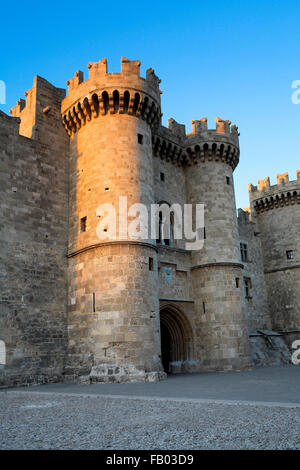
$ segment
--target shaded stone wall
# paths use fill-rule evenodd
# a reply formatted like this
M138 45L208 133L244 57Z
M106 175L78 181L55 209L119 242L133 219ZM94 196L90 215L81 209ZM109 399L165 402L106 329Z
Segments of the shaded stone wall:
M180 204L181 208L186 202L186 183L184 170L182 166L179 166L170 161L167 161L159 156L154 156L153 159L154 183L154 192L155 202L158 203L164 202L170 205L175 204ZM172 247L185 249L185 239L180 240L173 240Z
M264 274L264 269L261 244L261 235L256 223L249 218L249 213L239 209L238 224L240 242L247 245L247 260L242 261L244 266L243 273L243 279L241 279L241 284L243 292L243 303L246 315L248 328L251 330L264 329L270 329L272 328L268 302L267 291ZM249 279L251 283L250 292L250 297L246 299L246 295L243 283L245 277Z
M259 190L250 184L249 193L252 211L254 219L257 223L261 238L264 267L272 325L275 330L281 330L287 332L300 329L300 303L299 299L300 279L300 252L299 248L300 242L299 236L300 228L300 172L296 181L289 181L287 174L277 176L278 185L270 186L269 178L259 182ZM288 251L292 251L292 259L288 259Z
M66 354L66 325L67 285L66 275L68 191L66 143L67 139L60 123L59 106L63 93L45 81L36 79L33 92L38 104L31 103L30 108L37 109L28 128L39 121L39 132L34 140L19 135L19 126L20 118L10 117L0 112L0 145L1 167L0 202L1 215L0 230L1 244L0 253L1 261L0 284L1 291L0 316L0 339L6 342L6 365L0 370L1 384L16 385L26 383L38 383L61 380ZM47 106L52 107L47 115L40 110Z

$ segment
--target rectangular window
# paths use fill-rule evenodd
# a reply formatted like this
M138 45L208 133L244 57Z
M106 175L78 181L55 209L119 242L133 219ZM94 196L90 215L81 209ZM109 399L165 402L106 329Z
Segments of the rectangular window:
M153 271L153 265L154 267L153 258L152 257L149 257L149 271Z
M240 284L240 279L238 278L236 278L236 288L239 288Z
M160 179L161 181L165 181L165 175L162 171L160 174Z
M286 256L288 260L293 260L294 258L294 251L292 250L287 250L286 252Z
M80 232L86 232L86 227L87 217L84 217L80 219Z
M230 185L230 177L227 176L226 179L227 185Z
M143 135L141 134L137 134L138 138L138 142L139 144L143 144Z
M241 260L245 262L248 261L248 248L246 243L240 243Z
M244 277L244 284L245 298L249 300L252 298L251 295L251 280L252 279Z
M95 302L95 294L93 291L92 298L92 307L94 313L96 311Z
M206 312L206 306L204 300L203 302L203 313L205 316Z

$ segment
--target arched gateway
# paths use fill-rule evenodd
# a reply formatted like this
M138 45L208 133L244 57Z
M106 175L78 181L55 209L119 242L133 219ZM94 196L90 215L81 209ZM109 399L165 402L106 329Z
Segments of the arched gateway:
M188 361L193 359L193 340L192 329L189 322L184 314L177 308L168 305L161 308L160 315L161 339L161 355L163 367L165 372L170 373L188 372Z

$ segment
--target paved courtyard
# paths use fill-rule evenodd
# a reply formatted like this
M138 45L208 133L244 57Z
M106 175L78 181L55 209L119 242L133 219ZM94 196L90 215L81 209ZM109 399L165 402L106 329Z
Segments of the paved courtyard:
M165 449L169 450L194 449L300 449L300 366L282 366L256 369L252 371L169 376L166 381L155 383L76 385L68 384L56 384L24 388L1 390L0 395L0 449Z

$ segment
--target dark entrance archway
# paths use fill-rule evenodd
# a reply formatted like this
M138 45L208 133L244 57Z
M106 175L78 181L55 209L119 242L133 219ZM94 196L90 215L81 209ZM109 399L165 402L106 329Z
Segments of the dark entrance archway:
M161 358L163 367L165 372L169 373L184 372L185 370L185 365L187 360L192 359L192 330L188 321L184 314L176 308L172 306L166 306L161 309L160 314L161 340Z

